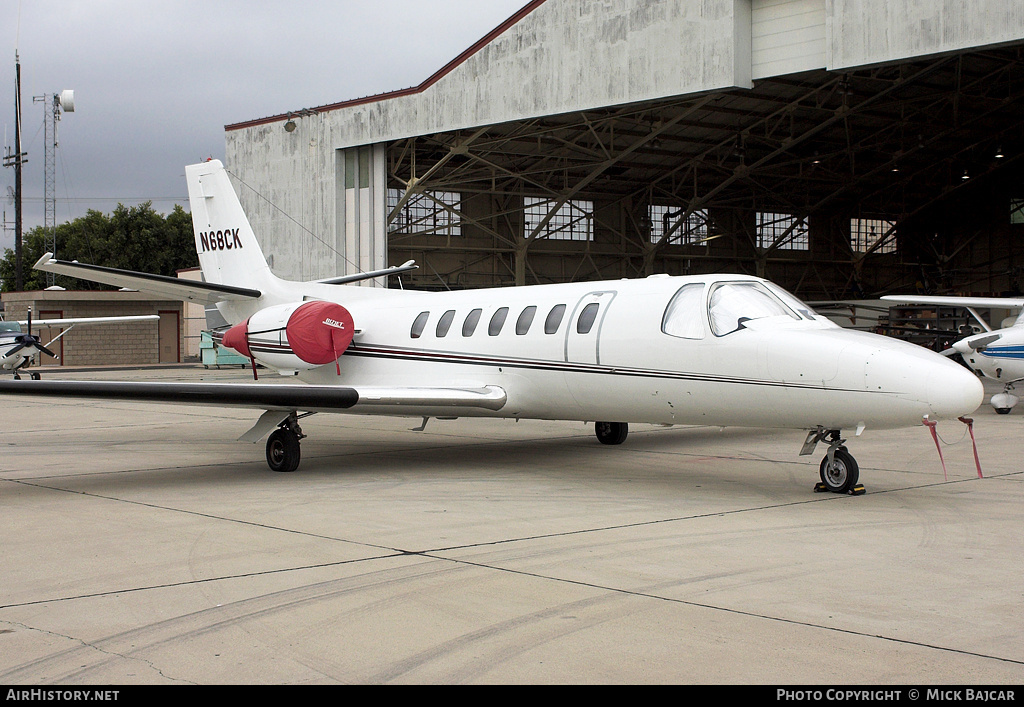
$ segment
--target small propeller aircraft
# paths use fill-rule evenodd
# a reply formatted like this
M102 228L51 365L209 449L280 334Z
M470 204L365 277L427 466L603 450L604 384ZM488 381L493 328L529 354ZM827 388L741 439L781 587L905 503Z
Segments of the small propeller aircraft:
M159 319L158 315L121 316L109 317L50 319L36 320L37 326L41 323L48 328L63 328L63 331L45 345L41 343L40 337L32 334L32 313L30 308L27 321L0 321L0 370L12 371L14 379L20 379L20 371L24 370L36 356L43 355L56 359L57 355L49 349L52 345L78 325L86 325L146 321ZM37 381L40 377L40 373L31 370L30 377ZM21 326L27 327L23 333Z
M1003 391L992 396L990 403L998 414L1008 414L1021 398L1012 392L1016 383L1024 380L1024 317L1019 317L1009 326L995 329L978 313L977 308L1024 309L1024 298L970 297L951 297L916 295L887 295L881 299L903 303L965 307L979 324L983 331L968 335L958 340L941 354L948 356L960 355L965 364L979 375L1005 383Z
M273 471L293 471L300 462L301 417L322 412L421 417L491 417L591 421L601 444L623 444L630 423L774 427L806 432L801 454L811 454L819 442L828 442L816 490L861 494L858 465L846 447L841 431L915 426L966 416L980 405L984 391L978 378L948 358L900 340L840 328L773 283L750 275L714 274L440 292L345 286L354 282L412 269L413 264L314 282L285 281L271 273L222 163L212 160L185 168L196 244L204 281L197 282L57 260L46 253L35 268L216 306L231 326L222 341L256 363L303 381L305 385L68 381L0 381L0 394L140 400L253 408L264 412L242 439L255 443L267 435L266 458Z

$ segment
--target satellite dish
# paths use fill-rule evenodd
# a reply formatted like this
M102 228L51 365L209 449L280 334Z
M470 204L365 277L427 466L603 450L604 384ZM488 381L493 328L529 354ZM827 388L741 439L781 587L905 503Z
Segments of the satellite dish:
M62 110L66 112L74 112L75 108L74 103L74 90L63 90L60 94L59 99Z

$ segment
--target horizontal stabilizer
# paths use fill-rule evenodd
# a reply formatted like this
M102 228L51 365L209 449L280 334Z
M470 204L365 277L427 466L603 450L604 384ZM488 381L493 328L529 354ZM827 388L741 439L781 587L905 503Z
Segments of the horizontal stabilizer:
M414 262L410 260L399 266L395 266L379 270L319 280L315 282L322 284L346 284L400 273L418 269Z
M258 299L263 294L258 290L204 282L184 280L178 278L55 259L51 253L45 253L34 266L35 269L123 288L133 289L172 299L209 304L230 300Z

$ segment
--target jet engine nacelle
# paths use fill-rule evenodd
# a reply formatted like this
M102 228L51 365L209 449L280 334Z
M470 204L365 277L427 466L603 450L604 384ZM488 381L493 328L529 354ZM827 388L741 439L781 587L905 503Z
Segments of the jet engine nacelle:
M331 363L335 363L352 341L355 331L352 316L344 307L336 303L323 301L310 301L272 306L254 313L249 319L230 328L223 337L222 344L252 359L278 370L307 370Z

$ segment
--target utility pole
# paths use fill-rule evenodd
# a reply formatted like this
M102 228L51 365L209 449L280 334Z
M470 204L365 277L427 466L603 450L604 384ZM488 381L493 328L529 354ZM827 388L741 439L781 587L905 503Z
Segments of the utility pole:
M42 102L44 106L44 198L45 205L44 216L45 251L57 256L55 205L56 200L55 177L56 147L58 147L57 124L60 120L61 111L74 112L74 100L73 91L66 90L58 94L34 96L32 102ZM54 285L56 276L52 273L46 273L47 286Z
M27 153L22 152L21 141L21 98L20 61L16 50L16 77L15 110L16 114L15 127L15 145L13 153L9 149L4 158L4 167L15 167L15 240L16 282L15 287L16 291L23 291L24 284L22 265L22 164L27 163Z

